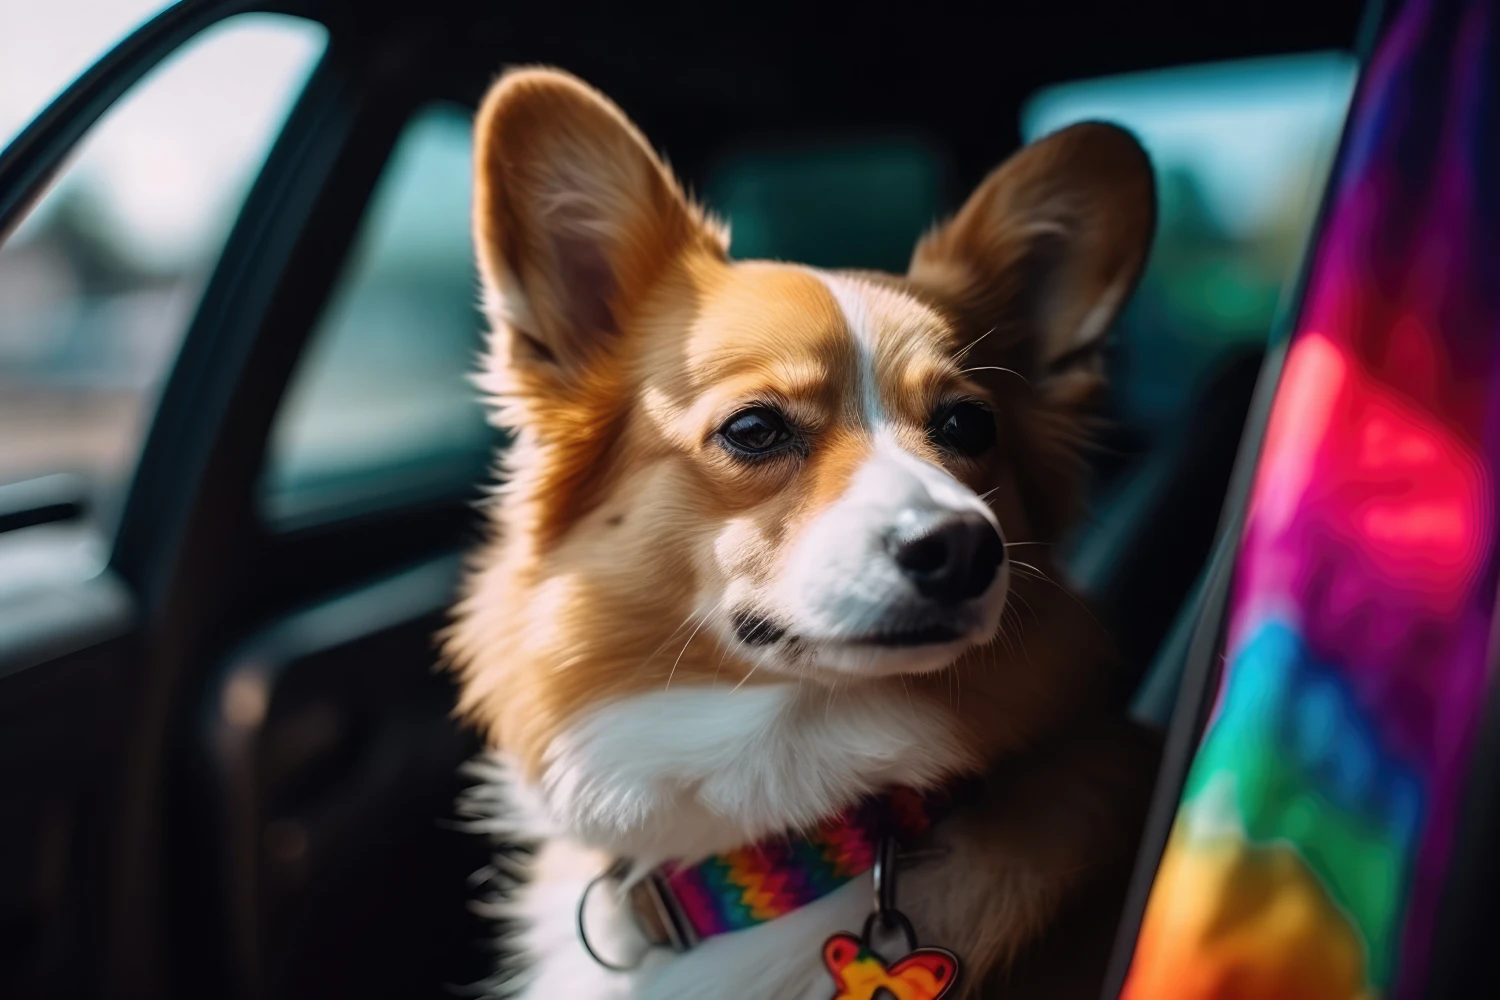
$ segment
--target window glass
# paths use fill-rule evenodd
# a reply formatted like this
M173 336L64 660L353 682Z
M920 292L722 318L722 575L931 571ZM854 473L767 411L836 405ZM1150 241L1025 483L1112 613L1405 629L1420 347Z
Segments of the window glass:
M1146 275L1119 327L1115 393L1128 418L1146 427L1171 423L1208 369L1232 346L1265 341L1286 283L1292 278L1313 222L1353 90L1358 64L1341 52L1183 67L1058 85L1036 94L1023 109L1022 133L1029 141L1080 120L1103 119L1131 128L1150 154L1157 173L1160 215L1158 233Z
M273 431L261 491L267 521L283 526L345 514L354 507L389 507L417 494L469 487L481 479L493 439L471 380L483 338L469 228L471 112L440 104L418 115L400 138L377 189L346 271L293 379Z
M430 495L470 489L487 476L489 456L502 439L487 425L471 380L483 342L470 233L472 112L440 104L416 116L399 141L377 189L349 265L292 381L272 435L261 491L266 521L283 529L393 506ZM736 254L871 265L905 261L913 239L937 209L938 158L922 142L880 139L809 149L743 150L724 159L708 181L707 200L733 223ZM843 228L824 225L831 212L866 224ZM897 206L883 215L860 211L873 200Z
M78 474L100 501L112 502L134 465L160 387L239 207L324 43L324 29L308 21L275 15L245 14L220 23L186 45L127 94L85 138L57 182L0 250L0 486L60 473ZM39 33L33 44L45 48L49 32L68 30L62 21L46 28L40 4L20 20ZM77 4L61 4L60 18Z
M791 259L816 266L877 268L898 273L905 271L916 239L940 215L947 161L942 147L918 135L884 135L819 141L808 145L780 144L743 149L725 157L709 172L704 192L707 202L731 224L733 254L741 259Z
M111 49L122 37L169 5L168 0L15 0L0 5L0 143L6 143L61 90Z

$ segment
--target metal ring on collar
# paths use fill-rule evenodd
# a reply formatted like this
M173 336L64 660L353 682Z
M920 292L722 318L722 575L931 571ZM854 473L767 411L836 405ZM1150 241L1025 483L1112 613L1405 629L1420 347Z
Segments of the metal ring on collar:
M872 951L876 951L872 942L872 933L878 923L884 929L894 926L902 932L906 942L908 954L918 948L918 942L914 927L909 919L900 911L894 908L889 908L882 912L872 912L866 919L862 933L863 946Z
M647 953L651 950L649 943L635 958L631 964L619 964L606 959L598 953L590 942L585 924L585 911L590 894L599 883L611 879L619 879L625 875L625 867L623 863L617 863L599 874L590 881L581 895L577 910L577 929L580 941L587 954L600 966L614 972L629 972L639 968L644 961Z
M878 916L896 908L897 871L898 863L896 838L888 834L881 837L877 843L872 872L874 895L874 912Z

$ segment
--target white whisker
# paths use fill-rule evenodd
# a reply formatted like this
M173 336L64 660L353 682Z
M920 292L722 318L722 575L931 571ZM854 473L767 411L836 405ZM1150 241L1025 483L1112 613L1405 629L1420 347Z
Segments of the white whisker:
M1040 625L1040 619L1035 610L1025 598L1018 592L1012 592L1011 596L1015 598L1023 604L1032 614L1035 621ZM1017 626L1019 630L1022 626L1018 611L1017 616Z
M638 673L646 668L650 663L672 640L678 634L698 616L698 612L694 611L689 614L681 623L668 634L666 638L637 665L636 669Z
M1030 571L1032 578L1050 584L1069 597L1088 615L1101 630L1108 634L1107 630L1081 598L1071 590L1054 580L1039 568L1031 564L1017 560L1011 560L1012 567L1024 571Z
M759 663L752 663L751 668L739 682L734 687L730 689L730 693L738 691L750 678L757 671ZM799 679L799 692L800 690L800 677Z
M997 327L992 327L954 355L954 362L961 362L973 349L980 342L996 331Z
M1013 375L1020 379L1030 388L1031 384L1025 376L1015 370L998 366L978 366L961 370L960 374L965 375L985 371L994 371Z
M683 656L693 640L712 615L722 608L729 598L727 596L719 601L713 608L703 614L698 624L693 630L678 655L669 673L664 689L669 689L676 670Z

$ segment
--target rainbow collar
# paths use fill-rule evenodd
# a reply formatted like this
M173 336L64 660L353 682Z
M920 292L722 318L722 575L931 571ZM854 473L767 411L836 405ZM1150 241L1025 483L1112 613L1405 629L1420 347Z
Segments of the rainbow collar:
M879 798L863 801L805 834L788 834L711 857L692 865L665 865L633 885L628 897L642 932L651 944L685 952L707 938L763 924L820 899L873 867L883 837L905 846L927 835L937 809L946 806L952 797L898 789Z

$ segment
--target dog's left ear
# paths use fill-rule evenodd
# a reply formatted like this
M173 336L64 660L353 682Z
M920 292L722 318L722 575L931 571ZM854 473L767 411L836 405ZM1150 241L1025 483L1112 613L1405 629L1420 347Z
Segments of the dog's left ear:
M964 314L971 327L990 332L984 354L1003 349L1007 364L1023 366L1031 382L1058 403L1083 402L1104 384L1098 351L1104 334L1140 277L1155 228L1155 187L1149 160L1135 138L1119 127L1093 122L1071 126L1021 149L987 177L954 218L924 237L916 248L907 277Z

